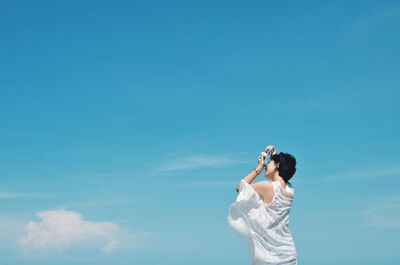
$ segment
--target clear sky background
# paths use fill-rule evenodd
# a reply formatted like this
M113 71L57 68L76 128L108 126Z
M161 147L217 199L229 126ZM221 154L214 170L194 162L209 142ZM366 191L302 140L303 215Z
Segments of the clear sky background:
M291 182L295 190L295 198L291 209L290 226L298 254L299 264L309 265L322 264L373 264L388 265L399 264L400 212L400 148L398 119L400 112L400 3L396 1L207 1L148 1L0 1L0 16L0 263L9 265L84 264L197 265L250 264L247 245L228 225L226 219L228 206L236 200L236 184L256 166L258 156L269 143L297 157L297 171ZM261 174L256 181L264 180Z

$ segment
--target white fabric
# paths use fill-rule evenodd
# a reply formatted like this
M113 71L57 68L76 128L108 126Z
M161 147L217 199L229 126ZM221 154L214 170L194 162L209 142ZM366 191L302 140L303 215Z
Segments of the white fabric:
M255 191L253 187L242 179L239 185L239 193L235 202L230 205L227 219L228 223L239 235L243 239L248 241L250 256L252 265L282 264L289 265L297 265L297 255L295 245L289 227L289 217L290 209L294 196L294 190L288 183L285 190L278 181L273 181L274 195L272 202L270 204L263 202L259 194Z

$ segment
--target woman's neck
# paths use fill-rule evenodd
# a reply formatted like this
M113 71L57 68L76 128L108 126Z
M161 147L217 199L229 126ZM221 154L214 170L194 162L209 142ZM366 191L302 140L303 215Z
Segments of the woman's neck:
M272 181L278 181L285 187L286 187L286 183L282 177L278 175L274 175L272 178Z

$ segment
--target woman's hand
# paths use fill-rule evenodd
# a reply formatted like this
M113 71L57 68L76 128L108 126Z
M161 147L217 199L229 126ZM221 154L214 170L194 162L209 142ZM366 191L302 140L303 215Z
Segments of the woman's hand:
M260 171L262 170L264 166L264 162L265 158L263 155L260 155L258 159L258 164L257 169L261 170Z

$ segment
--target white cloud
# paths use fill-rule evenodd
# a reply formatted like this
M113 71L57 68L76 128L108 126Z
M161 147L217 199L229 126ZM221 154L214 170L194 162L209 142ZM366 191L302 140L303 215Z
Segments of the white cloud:
M375 167L378 169L374 169L354 170L345 172L329 176L324 178L325 181L348 180L349 179L358 180L362 179L379 177L388 176L396 176L400 175L400 166L387 167L381 166L379 167Z
M116 248L120 245L120 242L116 240L111 240L113 241L110 241L104 246L102 248L103 253L108 254L110 253Z
M209 167L221 167L228 166L247 162L245 160L235 157L238 153L234 154L213 155L199 154L191 154L179 157L171 158L157 166L154 168L155 173L173 172L177 171L195 169Z
M400 228L400 195L391 195L393 196L388 196L371 199L368 202L369 207L361 213L364 219L364 223L369 226L372 226L384 228Z
M25 227L26 233L18 239L18 244L22 249L30 251L40 251L65 250L75 246L85 246L100 247L103 253L107 254L113 251L119 244L119 238L123 232L119 225L111 222L95 222L83 220L80 213L62 209L58 210L40 211L37 215L41 220L36 222L31 220Z

